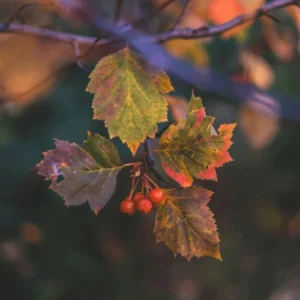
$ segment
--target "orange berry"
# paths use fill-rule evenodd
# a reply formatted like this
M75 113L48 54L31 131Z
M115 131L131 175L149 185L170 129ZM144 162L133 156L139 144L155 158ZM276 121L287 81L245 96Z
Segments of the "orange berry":
M133 215L134 214L136 210L135 203L132 201L127 197L128 198L126 198L121 202L120 206L120 210L124 213L129 215Z
M133 197L134 202L137 203L138 203L141 198L145 198L145 195L141 192L137 192Z
M148 196L152 202L156 204L159 203L164 200L165 196L164 191L162 189L158 188L155 188L151 190L148 194Z
M138 203L137 206L138 210L141 212L145 213L145 214L149 213L152 209L152 205L151 201L147 198L141 198Z

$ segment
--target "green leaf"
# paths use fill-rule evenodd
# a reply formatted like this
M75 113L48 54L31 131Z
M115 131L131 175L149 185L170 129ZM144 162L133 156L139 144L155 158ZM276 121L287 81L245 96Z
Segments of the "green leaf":
M139 56L127 47L114 54L101 59L90 76L90 82L87 88L87 91L95 94L93 102L94 115L94 119L104 120L110 136L112 138L117 136L128 145L133 154L135 154L141 142L143 142L147 136L154 137L157 127L157 123L167 121L167 103L163 93L168 93L173 89L168 76L163 71L159 71L155 74L150 74L143 65Z
M195 97L194 92L192 92L192 93L188 108L188 113L190 113L198 111L198 115L200 115L204 117L206 116L206 112L204 107L203 104L202 99L199 97ZM211 135L217 135L217 133L214 127L212 125L211 127Z
M154 231L158 242L164 242L176 256L178 253L189 260L194 256L198 257L207 256L211 256L221 260L219 248L219 238L216 224L211 211L207 206L211 196L212 192L201 187L183 189L166 191L166 200L158 207L156 215Z
M48 180L52 180L51 188L64 199L66 206L79 205L88 202L92 210L97 214L113 195L116 187L116 179L119 172L123 167L117 150L112 142L99 135L93 135L89 133L87 140L84 142L82 147L74 143L71 144L65 141L55 140L56 149L48 151L44 153L44 158L36 167L38 174L44 176ZM59 180L61 175L64 180Z
M205 115L204 105L203 107L202 99L199 97L195 97L194 93L193 91L191 97L188 107L188 113L190 113L197 110L202 109L203 109Z
M193 102L189 109L190 112L184 120L180 120L177 124L170 126L163 134L159 142L159 148L157 151L161 159L163 169L168 175L182 186L187 187L191 186L194 178L201 179L213 180L217 181L216 168L221 166L225 163L232 161L228 151L231 145L232 132L236 124L225 124L220 126L218 133L214 132L213 127L214 118L206 116L204 108L194 110L191 107L196 106Z

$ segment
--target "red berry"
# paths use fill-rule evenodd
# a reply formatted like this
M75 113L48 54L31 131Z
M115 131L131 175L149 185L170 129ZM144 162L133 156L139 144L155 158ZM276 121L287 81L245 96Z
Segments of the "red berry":
M137 192L133 197L134 202L137 203L138 203L141 198L145 198L145 195L141 192Z
M147 198L141 198L138 203L137 206L138 210L146 214L150 212L152 209L152 205L151 201Z
M155 188L151 190L148 194L148 196L153 203L159 203L164 200L165 196L164 191L162 189L158 188Z
M128 198L126 198L121 202L120 206L120 210L124 213L129 215L133 215L134 214L136 210L135 203L132 201L127 197Z

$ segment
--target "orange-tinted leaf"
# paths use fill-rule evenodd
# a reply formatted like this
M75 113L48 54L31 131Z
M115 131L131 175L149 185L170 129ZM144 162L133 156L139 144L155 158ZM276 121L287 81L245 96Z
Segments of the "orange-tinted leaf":
M203 119L206 114L205 115L205 110L202 103L202 99L199 97L195 97L193 92L189 103L185 98L176 96L168 95L167 98L168 104L173 116L176 121L186 118L187 114L193 111L200 110L198 111L197 111L198 117L198 121L202 123L201 118Z
M273 21L264 17L262 20L264 27L263 25L264 36L268 45L273 52L275 56L277 56L280 60L284 62L288 62L293 60L295 56L295 51L294 51L296 44L296 40L292 31L289 27L285 26L280 27L280 32L276 27Z
M274 72L271 67L267 62L266 60L259 56L254 54L249 51L243 51L240 56L241 62L247 74L250 81L260 88L266 90L273 84L275 78L274 73Z
M180 254L189 260L193 257L211 256L221 260L219 248L219 239L215 222L213 215L207 205L211 198L212 192L201 187L183 189L166 191L166 199L157 209L154 231L158 242L163 241L171 250L175 255Z
M263 114L258 110L254 107L245 104L240 106L240 111L239 116L241 129L245 136L249 144L253 149L257 150L261 150L267 147L273 142L277 135L280 129L280 121L277 116Z
M177 96L169 95L167 95L167 99L170 111L171 111L173 118L177 121L186 117L187 112L188 108L188 102L185 98Z
M241 14L245 12L245 8L239 0L213 0L209 2L208 11L209 18L215 23L217 24L221 24L227 22ZM223 34L224 37L228 37L237 32L243 28L248 25L241 25L227 31Z
M209 53L206 49L204 44L198 40L196 39L192 39L188 40L185 40L183 44L181 40L172 40L168 41L165 45L166 49L174 56L184 58L199 66L208 66L210 61ZM185 27L189 27L191 26L187 26Z
M217 176L216 172L215 167L212 166L207 169L208 170L200 171L198 174L199 178L203 179L204 180L210 180L217 181Z
M117 150L112 142L99 135L89 135L82 147L76 144L63 141L55 140L56 149L44 153L44 158L36 167L39 174L52 181L50 188L52 189L63 198L67 206L78 205L88 202L92 210L97 214L102 207L107 203L114 193L116 185L116 178L119 172L123 167ZM61 175L64 180L58 180Z
M199 103L196 109L192 109L195 101L201 101L201 98L195 98L190 103L189 113L185 119L178 122L178 124L172 125L164 132L159 142L159 148L157 152L160 156L163 168L167 175L179 183L182 187L188 187L192 185L194 178L206 180L217 180L215 168L222 166L225 163L232 161L232 159L227 151L232 144L232 134L235 124L224 124L219 127L218 133L214 130L212 125L214 120L212 117L206 116L204 108Z

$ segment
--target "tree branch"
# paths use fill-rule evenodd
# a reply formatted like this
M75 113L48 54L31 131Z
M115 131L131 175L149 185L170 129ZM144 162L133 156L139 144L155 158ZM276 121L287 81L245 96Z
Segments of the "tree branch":
M194 29L189 28L173 29L169 31L155 35L147 36L145 42L158 43L163 43L169 40L176 39L197 39L219 35L233 28L265 15L266 16L271 17L269 13L284 7L295 5L300 6L300 0L274 0L247 14L242 14L235 18L223 24L210 26L206 26ZM27 34L46 38L56 40L67 43L73 44L75 41L80 44L84 44L92 46L97 38L67 33L59 32L42 28L37 28L32 26L17 24L9 22L0 23L0 31L6 32ZM168 0L150 15L156 14L175 1L173 0ZM105 44L112 41L112 39L103 39L102 41L98 41L97 45ZM188 4L191 1L187 1Z
M242 14L231 20L225 23L219 25L209 26L204 26L199 28L193 29L190 28L176 29L171 30L164 33L157 34L150 37L148 42L157 43L157 42L162 43L174 39L193 39L209 37L219 35L233 28L266 15L270 17L269 13L284 7L295 5L300 6L300 0L276 0L271 2L267 3L261 7L249 13Z
M162 11L164 10L170 5L176 1L174 0L167 0L167 1L163 3L159 6L157 7L146 16L142 19L134 23L134 25L140 25L141 22L146 23L150 21Z
M79 35L69 33L65 33L51 30L42 28L39 28L27 25L11 23L7 24L8 23L0 23L0 32L8 32L12 33L25 34L40 37L55 40L66 43L71 44L72 44L76 41L81 44L92 45L96 39L95 37L90 37ZM103 43L108 41L106 39ZM100 44L100 41L97 43Z
M118 21L121 15L122 8L124 4L125 0L117 0L116 5L114 19L116 21Z
M192 2L192 0L186 0L186 1L184 5L181 13L177 19L176 20L170 31L172 31L177 28L177 27L181 22L184 18L188 11Z
M178 38L200 38L220 34L226 31L277 9L291 5L300 5L300 0L275 0L250 13L241 15L232 20L221 25L207 27L200 29L178 29L152 36L144 32L139 31L129 26L121 27L101 16L95 15L90 23L97 29L105 32L112 38L108 39L103 39L97 43L97 46L105 44L114 41L124 40L133 48L142 54L149 63L162 69L186 83L203 91L210 92L232 101L247 102L251 103L260 111L267 114L271 114L292 119L300 119L300 105L298 97L284 97L284 99L278 95L264 92L252 84L244 84L234 82L227 76L208 69L199 69L184 60L173 57L160 45L156 43ZM28 34L51 39L71 44L82 44L91 46L95 44L96 38L66 33L58 32L46 29L10 23L0 23L0 31Z

